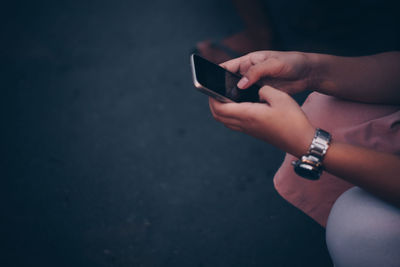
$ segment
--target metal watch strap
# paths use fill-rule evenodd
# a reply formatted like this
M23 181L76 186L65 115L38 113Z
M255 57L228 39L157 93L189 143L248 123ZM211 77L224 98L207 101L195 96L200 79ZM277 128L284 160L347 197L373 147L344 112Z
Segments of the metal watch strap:
M299 160L293 161L292 164L296 173L300 176L311 180L315 180L319 179L320 175L322 174L323 168L322 161L329 147L331 139L331 135L327 132L321 129L317 128L313 139L310 146L307 154L302 156Z
M319 128L317 128L313 139L309 149L308 154L318 158L321 162L324 157L326 153L330 143L331 138L331 134Z

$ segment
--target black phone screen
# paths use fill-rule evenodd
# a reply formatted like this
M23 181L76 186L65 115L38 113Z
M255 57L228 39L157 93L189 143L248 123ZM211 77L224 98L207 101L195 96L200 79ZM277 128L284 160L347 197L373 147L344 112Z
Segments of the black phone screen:
M197 81L204 87L230 99L235 102L259 102L259 97L258 92L260 88L258 85L253 85L246 89L239 89L237 86L238 81L241 79L241 76L230 72L219 66L195 54L193 57Z

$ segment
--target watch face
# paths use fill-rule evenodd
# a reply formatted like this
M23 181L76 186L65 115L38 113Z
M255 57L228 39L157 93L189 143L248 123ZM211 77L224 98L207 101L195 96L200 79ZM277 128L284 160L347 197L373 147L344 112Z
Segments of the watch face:
M297 174L302 177L305 178L312 180L318 180L321 174L319 170L310 165L306 164L300 162L300 163L295 165L294 169Z

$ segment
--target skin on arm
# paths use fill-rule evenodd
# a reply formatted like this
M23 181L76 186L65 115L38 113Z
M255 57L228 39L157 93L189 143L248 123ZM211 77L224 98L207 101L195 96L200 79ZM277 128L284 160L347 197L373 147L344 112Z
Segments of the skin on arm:
M400 104L400 52L387 52L370 56L356 57L343 57L320 54L308 54L312 71L313 85L318 92L350 100L367 103L392 104Z
M339 143L333 141L326 154L323 163L326 171L351 183L361 187L370 192L400 207L400 158L394 155L343 143Z

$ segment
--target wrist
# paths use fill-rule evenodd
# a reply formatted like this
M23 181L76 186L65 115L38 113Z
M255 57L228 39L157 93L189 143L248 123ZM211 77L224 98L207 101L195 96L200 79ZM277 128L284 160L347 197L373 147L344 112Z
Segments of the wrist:
M328 70L329 63L330 59L329 55L314 53L307 53L307 59L308 65L310 70L307 84L309 89L313 91L324 92L324 87L329 85Z
M315 134L316 128L310 125L307 129L303 131L301 139L297 140L295 147L292 154L293 155L298 158L300 158L308 152L310 145L311 144Z

